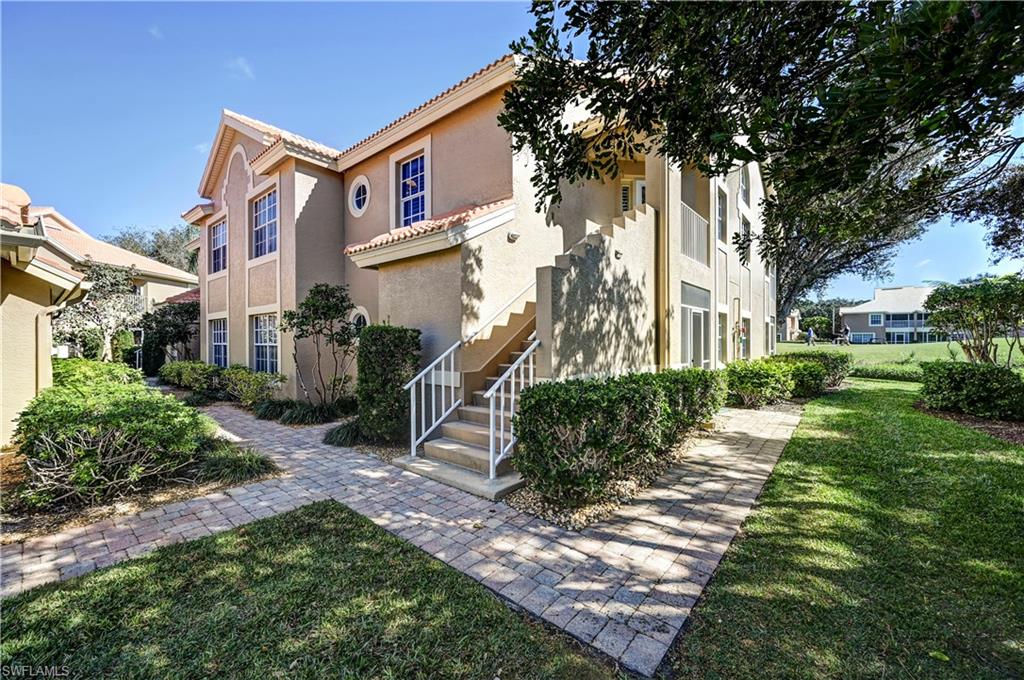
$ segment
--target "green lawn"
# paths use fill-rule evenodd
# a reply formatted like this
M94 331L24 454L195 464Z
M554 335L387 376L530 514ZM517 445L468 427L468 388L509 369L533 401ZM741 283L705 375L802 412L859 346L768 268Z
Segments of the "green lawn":
M67 666L75 677L388 678L611 678L612 671L580 651L577 644L509 610L482 586L336 503L324 501L220 535L170 547L66 583L40 587L2 603L3 629L0 664Z
M778 353L784 353L809 349L824 350L838 350L847 351L853 354L857 363L862 365L919 363L921 361L950 358L950 347L954 350L957 359L963 359L963 353L957 343L948 344L944 342L909 344L905 345L891 344L854 345L837 347L828 342L820 343L811 349L805 343L789 342L779 342L777 346ZM1009 343L1004 339L1000 339L999 357L1005 358ZM1015 364L1024 365L1024 357L1015 351Z
M813 677L995 678L1024 676L1024 449L913 409L917 387L908 383L854 380L851 387L808 403L803 420L765 488L758 508L747 520L672 654L671 664L678 677L724 678Z

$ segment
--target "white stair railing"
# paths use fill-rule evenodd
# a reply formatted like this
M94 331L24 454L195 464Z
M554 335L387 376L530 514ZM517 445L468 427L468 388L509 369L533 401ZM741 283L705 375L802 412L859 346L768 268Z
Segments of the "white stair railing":
M496 479L498 464L510 454L516 442L514 427L515 402L518 395L524 388L532 386L535 381L535 352L540 343L535 337L536 331L529 338L532 342L526 349L484 394L484 398L489 400L489 479ZM508 421L508 429L506 433L506 417Z
M410 392L410 456L415 458L418 445L456 409L462 404L462 399L457 397L455 364L456 352L462 343L456 342L403 387ZM429 384L430 404L428 408L426 399ZM428 420L428 409L431 413ZM440 382L437 378L440 373Z

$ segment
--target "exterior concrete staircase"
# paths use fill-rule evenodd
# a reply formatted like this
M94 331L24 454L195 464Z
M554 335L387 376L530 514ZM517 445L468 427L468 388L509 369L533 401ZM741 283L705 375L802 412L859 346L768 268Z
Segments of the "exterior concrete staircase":
M528 347L531 341L525 340L518 349L509 353L507 361L498 365L496 372L486 379L484 388L465 395L464 402L453 415L458 418L442 423L438 429L440 437L424 441L421 454L414 457L408 455L394 460L396 465L421 475L491 500L497 500L523 485L525 481L512 468L508 459L498 462L496 479L489 479L490 458L489 445L490 406L484 393L503 375ZM504 415L505 433L510 429L512 411L505 410ZM495 418L497 428L502 414L496 411Z

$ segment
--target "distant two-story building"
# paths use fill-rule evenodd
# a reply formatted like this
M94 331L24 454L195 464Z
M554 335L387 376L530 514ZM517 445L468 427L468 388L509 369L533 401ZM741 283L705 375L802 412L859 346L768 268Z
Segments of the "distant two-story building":
M516 77L514 59L508 56L489 65L343 151L239 114L224 110L199 187L203 201L182 215L200 228L201 356L214 364L242 363L258 370L285 373L289 396L296 396L292 338L276 330L283 311L294 308L314 283L346 284L356 307L353 323L389 322L422 330L424 372L411 387L415 420L410 433L411 453L421 444L427 461L414 460L417 471L443 479L452 465L493 480L507 473L508 421L512 396L528 382L683 366L718 367L737 357L757 357L773 352L776 334L774 273L754 256L744 265L730 240L736 232L760 232L762 220L756 207L766 191L756 164L738 167L727 176L711 178L655 155L621 158L621 176L565 188L563 202L547 212L537 212L530 157L515 153L497 119L504 94ZM307 371L314 357L311 347L298 347L298 366Z
M849 326L851 330L850 342L854 344L884 343L899 344L942 341L946 337L933 329L928 322L929 315L924 309L924 302L935 288L928 286L902 286L900 287L876 288L872 300L850 307L840 307L839 311L842 318L842 323Z

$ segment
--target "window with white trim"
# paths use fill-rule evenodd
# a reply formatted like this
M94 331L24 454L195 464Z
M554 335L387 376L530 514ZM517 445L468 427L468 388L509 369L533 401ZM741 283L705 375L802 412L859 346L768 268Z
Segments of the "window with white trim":
M215 273L225 269L227 262L227 226L225 221L221 221L210 228L210 273Z
M354 309L350 316L350 321L355 329L357 335L367 326L369 325L369 318L367 313L361 308Z
M349 209L351 214L355 217L361 217L366 211L370 198L370 189L369 180L363 175L359 175L353 182L350 188L349 195Z
M398 173L400 189L399 194L399 213L401 226L406 227L426 219L426 169L425 154L421 152L416 155L399 163Z
M727 193L719 188L718 193L718 199L716 209L716 223L718 239L724 243L728 243L728 231L727 212L728 206Z
M277 246L278 207L276 190L272 190L252 202L252 257L254 258L276 252Z
M870 344L875 342L876 336L874 332L853 332L850 336L850 342L854 344Z
M209 321L210 337L210 363L216 366L223 367L228 367L228 348L227 339L228 337L227 320L223 318L219 319L213 319Z
M749 166L744 165L741 169L740 174L740 195L741 199L745 205L750 206L751 204L751 196L750 173Z
M881 327L883 324L883 313L869 313L868 326Z
M751 250L751 242L749 239L751 235L751 225L749 221L746 217L741 217L741 236L746 240L745 257L744 266L750 268Z
M252 367L255 371L275 373L278 371L278 344L277 319L275 314L252 315Z

